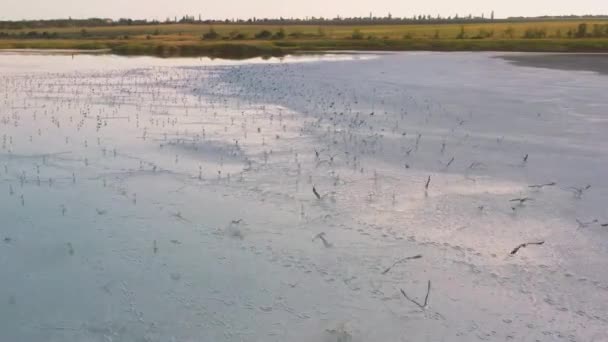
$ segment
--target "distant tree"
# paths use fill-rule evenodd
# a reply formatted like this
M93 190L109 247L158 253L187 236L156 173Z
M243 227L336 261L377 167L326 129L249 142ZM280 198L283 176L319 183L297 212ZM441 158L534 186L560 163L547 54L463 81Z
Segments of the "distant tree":
M530 39L541 39L546 37L546 30L543 28L529 28L525 30L523 38Z
M472 38L479 39L483 39L492 37L494 35L494 31L492 30L487 30L483 28L480 28L478 32L477 36L476 36Z
M460 30L460 31L456 38L459 39L465 39L466 37L466 33L463 25L462 27L461 25Z
M317 30L317 35L320 37L325 37L326 34L324 28L320 26L319 26Z
M594 24L592 28L592 30L590 34L593 37L601 37L603 32L602 27L601 25L595 24Z
M207 32L203 34L202 39L207 40L213 40L218 39L220 38L220 34L216 31L215 31L213 27L210 27L208 32Z
M359 29L355 29L352 34L351 37L353 39L359 40L364 38L364 36L360 31Z
M561 29L557 29L556 34L555 32L555 37L557 38L561 38L562 36L562 34Z
M582 23L580 24L579 24L577 29L576 36L578 38L582 38L587 36L587 25L586 23Z
M284 39L286 35L285 31L282 27L274 34L273 38L276 39Z
M271 32L267 30L263 30L255 34L255 38L258 39L268 39L272 37L272 32Z

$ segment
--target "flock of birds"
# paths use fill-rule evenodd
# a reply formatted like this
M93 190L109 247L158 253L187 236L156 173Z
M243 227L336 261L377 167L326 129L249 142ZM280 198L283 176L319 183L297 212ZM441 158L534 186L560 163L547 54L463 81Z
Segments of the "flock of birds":
M407 198L421 201L442 191L455 173L464 184L472 184L505 165L517 170L533 167L535 156L525 151L504 153L511 159L499 167L471 152L479 144L466 126L477 118L475 113L454 113L440 103L413 95L397 87L365 87L344 82L344 88L335 88L329 79L312 79L305 75L307 65L285 63L209 67L150 68L84 73L0 75L0 145L1 180L7 190L0 202L27 208L30 200L23 189L35 187L77 187L84 182L99 183L108 191L118 191L134 205L148 199L145 193L134 193L111 186L121 173L171 174L189 184L233 184L285 179L296 187L281 190L301 206L300 214L306 218L306 208L326 202L352 202L355 209L375 204L384 208L396 207ZM504 206L515 214L534 201L534 194L546 189L559 187L572 193L573 200L580 200L593 189L592 185L562 184L549 180L527 186L526 192L505 200ZM593 226L608 227L608 218L574 218L580 228ZM551 245L544 241L525 241L503 254L516 255L523 247ZM319 241L327 248L335 247L328 232L314 232L312 241ZM245 234L237 228L242 220L236 219L229 225L229 235L243 239ZM422 303L411 298L401 289L403 296L424 310L432 287L429 280L426 297ZM423 257L416 255L397 260L384 270L385 275L398 263ZM70 209L65 203L57 203L58 213L63 216L70 215ZM193 223L182 212L173 212L172 217L180 222ZM503 136L496 136L492 148L498 149L506 143ZM111 214L111 208L94 208L97 215ZM488 209L488 203L476 206L480 213ZM3 236L4 243L11 243L13 237ZM72 243L68 243L70 256L74 254ZM158 253L158 245L154 239L153 251ZM439 134L429 128L442 127Z
M198 180L230 181L235 179L243 181L244 176L272 162L296 170L298 190L301 178L308 183L316 200L334 199L339 188L372 177L374 185L365 197L368 203L381 196L378 181L385 176L375 165L378 161L396 163L406 171L419 162L418 171L430 173L422 177L424 195L428 196L434 174L454 172L473 182L475 172L488 170L488 162L449 154L450 147L460 152L477 147L465 125L475 119L472 112L464 114L449 112L442 104L408 94L397 87L387 87L379 91L345 83L344 88L333 88L329 80L316 80L316 87L309 86L311 81L295 63L246 66L158 68L79 74L4 75L0 80L3 88L1 122L3 128L1 144L4 179L10 197L16 197L21 206L26 206L26 198L17 190L31 184L52 186L59 182L76 184L79 179L101 180L106 188L108 179L99 175L107 157L131 160L138 164L119 169L130 171L170 172ZM133 144L157 145L160 158L155 160L136 154ZM57 168L58 161L81 161L80 167L67 168L58 174L45 175L43 168ZM209 160L182 157L179 153L192 154L211 145L215 148ZM534 200L530 195L509 199L511 211L515 212ZM587 185L563 187L579 200L593 187ZM580 228L596 224L606 228L608 223L596 218L588 220L575 218ZM508 165L525 168L532 157L526 152ZM528 185L532 192L559 185L554 181ZM427 127L440 124L444 129L443 136L426 135ZM305 146L295 140L314 135L315 141ZM504 136L496 136L495 145L503 144ZM323 195L315 179L328 189ZM329 246L322 233L314 236ZM389 195L394 206L396 200L396 190ZM128 195L133 203L137 203L137 193ZM520 247L540 243L526 242L510 254L515 254ZM63 216L68 210L64 204L59 205ZM478 205L480 211L486 210L486 205ZM289 158L282 150L288 147ZM458 161L463 168L456 171Z

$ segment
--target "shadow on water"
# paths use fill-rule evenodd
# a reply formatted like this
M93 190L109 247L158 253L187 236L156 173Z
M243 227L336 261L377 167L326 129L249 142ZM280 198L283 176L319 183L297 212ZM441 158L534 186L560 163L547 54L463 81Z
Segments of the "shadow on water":
M608 54L576 54L522 54L504 55L498 57L510 62L515 65L542 68L566 70L591 71L606 75L608 72Z
M185 45L181 46L173 45L122 45L111 48L112 53L123 55L144 55L161 57L165 58L172 57L198 57L202 56L214 58L241 60L260 57L264 59L268 59L274 57L284 57L290 52L285 49L271 46L262 46L242 44L215 44L213 45Z

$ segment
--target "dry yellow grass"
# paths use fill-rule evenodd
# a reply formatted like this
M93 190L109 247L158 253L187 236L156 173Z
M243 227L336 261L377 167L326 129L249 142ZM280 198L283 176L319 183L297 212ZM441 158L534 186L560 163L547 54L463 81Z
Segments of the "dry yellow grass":
M320 30L330 39L338 39L350 37L356 28L365 36L371 35L380 38L398 39L408 35L414 38L433 38L437 33L440 38L454 39L463 27L468 36L475 36L482 30L489 32L494 32L493 39L520 38L527 29L544 29L549 37L554 37L560 34L564 38L569 30L576 31L578 25L584 22L591 26L595 24L603 25L608 24L608 20L565 20L563 21L550 21L503 23L452 24L379 25L274 25L252 24L173 24L118 26L109 26L85 28L88 35L94 37L107 37L123 35L139 35L144 36L158 34L165 37L170 36L171 40L189 39L188 36L198 38L212 27L222 36L227 36L232 32L240 32L252 38L255 33L265 30L276 32L282 27L288 35L294 33L299 33L307 35L317 35ZM69 35L80 36L83 28L62 28L6 30L0 30L8 33L36 31L40 33L44 31L51 33L55 32L60 35ZM510 35L504 34L509 29L513 29ZM179 34L186 37L179 38Z
M520 51L552 51L567 52L582 51L591 52L608 51L608 30L604 30L607 37L583 38L573 38L580 23L587 23L589 33L595 25L608 25L608 20L564 20L529 22L466 24L358 25L273 25L251 24L173 24L59 28L8 30L0 30L5 36L0 41L0 48L95 49L109 49L116 53L129 54L178 55L203 55L245 57L260 55L275 55L308 50L428 50L451 51L471 50ZM267 30L274 35L282 29L285 35L271 39L255 39L255 35L263 30ZM522 39L527 30L542 33L541 39ZM217 32L218 38L209 41L200 38L212 29ZM51 39L40 39L44 31ZM353 39L353 32L359 32L359 39ZM233 39L238 33L239 39Z

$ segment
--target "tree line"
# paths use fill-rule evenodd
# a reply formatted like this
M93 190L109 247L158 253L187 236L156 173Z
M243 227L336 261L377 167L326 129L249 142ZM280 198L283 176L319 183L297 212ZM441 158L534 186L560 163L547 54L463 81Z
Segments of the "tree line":
M288 25L292 24L307 25L364 25L383 24L387 25L394 24L453 24L500 22L507 23L541 21L586 20L595 20L608 19L608 15L562 16L518 17L512 17L500 19L495 18L492 11L488 16L484 15L476 16L470 14L463 16L457 15L444 17L439 15L421 14L408 17L395 17L390 14L380 17L371 15L364 17L342 17L338 16L334 18L315 17L297 18L259 18L214 20L204 19L199 15L198 17L186 15L180 17L167 18L163 21L155 20L122 18L117 20L105 18L73 19L32 20L10 21L0 21L0 29L33 29L79 27L115 26L130 25L152 25L181 23L202 24L265 24Z

